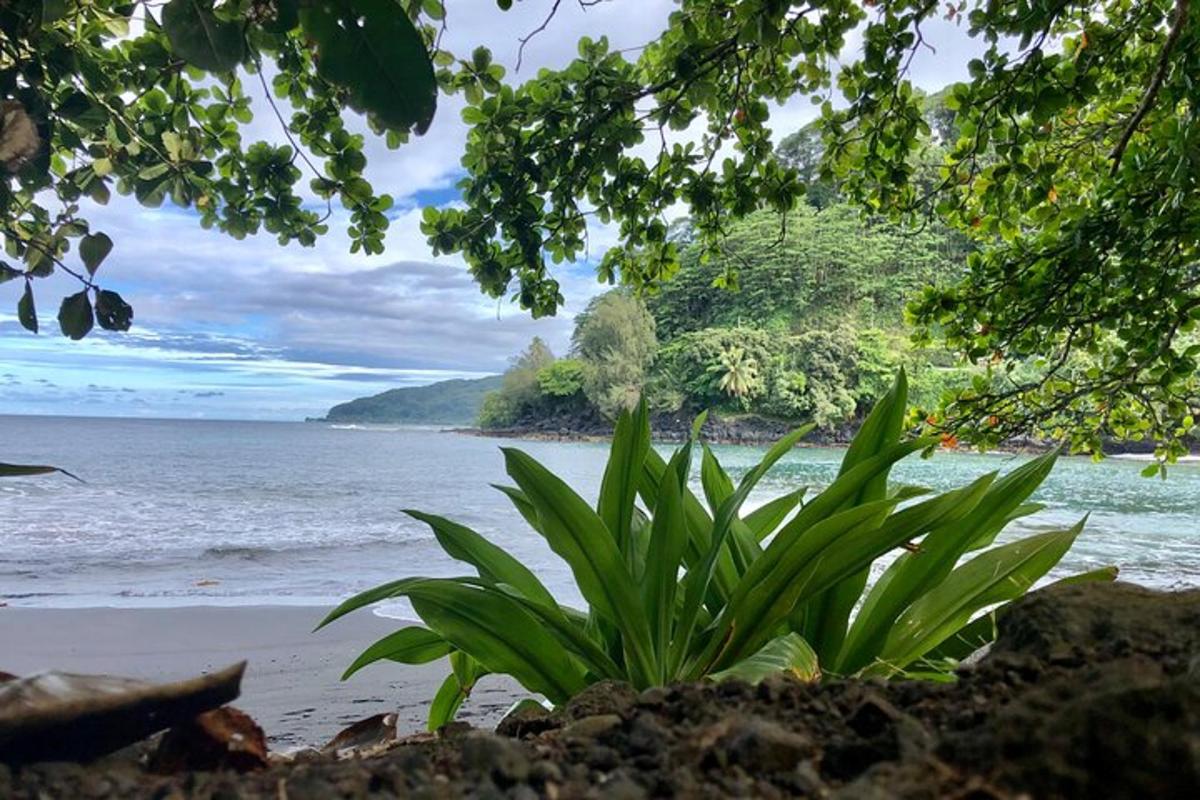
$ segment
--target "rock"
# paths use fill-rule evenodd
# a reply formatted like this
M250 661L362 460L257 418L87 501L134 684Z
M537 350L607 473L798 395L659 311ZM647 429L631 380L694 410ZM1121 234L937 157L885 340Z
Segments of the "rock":
M561 715L568 720L577 720L586 717L608 714L624 715L639 701L639 693L626 683L606 680L594 684L586 688L572 699L562 708Z
M16 680L18 676L4 671L0 671L0 683Z
M1125 657L1136 653L1154 658L1172 675L1185 672L1192 657L1200 651L1200 590L1177 592L1157 592L1128 582L1067 585L1031 593L1016 601L998 621L998 637L988 657L1009 653L1020 653L1035 657L1048 664L1073 665Z
M599 714L578 719L565 727L562 732L563 737L574 738L583 738L594 739L622 725L622 718L616 714Z
M526 699L515 704L498 724L495 732L500 735L519 739L538 735L548 730L559 727L559 723L553 712L534 700Z
M718 724L717 729L709 732L708 738L715 738L703 761L724 767L737 764L751 774L777 772L794 770L801 761L814 755L816 751L814 743L807 737L764 719L748 717L735 717Z
M83 762L114 751L236 699L246 664L242 662L218 672L175 683L151 684L138 680L108 676L94 676L49 672L0 683L0 759L12 765L46 760Z
M388 746L397 740L397 716L394 712L375 715L359 721L345 728L333 737L321 750L327 753L353 753L357 751L374 751Z
M265 768L268 764L268 750L263 730L250 716L233 707L227 706L201 714L192 720L172 727L161 739L157 748L150 758L148 766L151 771L162 774L170 774L191 770L213 771L227 769L244 772Z
M499 784L506 785L523 782L528 778L530 771L529 759L524 749L514 741L489 734L478 733L462 738L461 743L461 758L464 771L477 774L490 774Z

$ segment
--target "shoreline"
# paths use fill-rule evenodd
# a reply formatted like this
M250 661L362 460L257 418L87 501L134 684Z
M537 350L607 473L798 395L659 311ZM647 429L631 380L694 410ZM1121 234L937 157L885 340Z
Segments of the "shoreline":
M188 606L157 608L0 608L0 670L21 676L48 669L87 674L110 674L160 682L182 679L217 670L245 659L249 662L239 698L232 703L258 721L274 750L323 745L344 727L375 714L395 711L399 736L424 730L427 707L450 668L446 659L415 667L384 662L368 666L343 683L341 672L368 645L406 623L366 612L352 614L315 633L312 629L328 610L325 606ZM514 682L493 676L483 679L461 711L460 718L482 728L493 727L516 699L526 695Z
M611 441L611 434L576 432L549 432L533 428L513 428L486 430L476 427L442 427L437 432L484 438L566 443L605 443ZM1056 449L1055 444L1030 441L1021 441L1004 444L982 451L969 447L956 447L942 451L976 454L997 453L1007 455L1039 455ZM1105 447L1104 457L1120 460L1147 462L1155 460L1152 443L1132 442L1120 444L1114 443ZM760 438L742 438L705 435L704 441L712 445L733 446L766 447L778 440L779 436L764 436ZM794 446L799 449L847 449L853 437L834 436L829 438L799 442ZM652 432L652 442L656 444L681 444L685 439L674 432ZM1177 458L1176 464L1200 463L1200 449ZM1062 454L1090 458L1088 453Z

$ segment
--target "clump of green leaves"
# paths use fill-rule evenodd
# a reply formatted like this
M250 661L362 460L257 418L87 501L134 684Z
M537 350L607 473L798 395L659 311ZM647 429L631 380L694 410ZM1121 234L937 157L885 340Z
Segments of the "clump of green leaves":
M804 503L801 487L746 514L741 509L758 482L812 427L800 428L777 443L735 486L708 448L700 444L703 501L689 489L694 438L665 460L651 447L646 405L621 416L595 508L527 454L505 448L506 469L516 485L500 487L531 527L566 561L589 608L580 611L560 604L529 569L476 532L439 516L417 511L406 512L429 525L446 553L474 569L475 574L456 578L404 578L361 593L332 610L321 625L380 600L406 596L424 625L406 627L370 646L347 668L346 677L377 660L422 664L449 655L452 670L430 707L431 730L450 720L477 680L487 673L504 673L555 704L563 702L592 682L615 678L641 688L685 680L737 678L753 681L783 670L806 679L863 672L888 676L936 668L990 640L990 617L972 620L978 612L1018 598L1059 561L1083 528L1046 532L994 547L995 537L1010 521L1038 509L1026 500L1053 466L1053 454L1033 460L1000 479L992 472L961 488L903 505L925 491L887 485L890 466L933 442L901 437L907 385L902 376L875 408L849 449L834 483ZM907 548L868 590L871 563L898 548Z
M154 4L99 0L17 0L0 5L0 230L6 260L0 260L0 282L23 280L18 307L19 322L35 334L41 329L33 282L60 270L78 278L83 290L65 299L57 316L63 333L75 340L85 336L96 326L117 331L129 329L134 312L120 295L97 285L97 270L115 247L110 237L89 227L84 200L105 205L115 190L153 208L167 201L195 210L201 224L237 239L266 230L282 244L312 245L327 229L335 198L348 213L351 252L382 253L392 199L365 180L364 139L347 128L346 108L365 114L372 129L394 147L430 126L439 91L468 91L473 98L497 89L503 70L482 51L463 62L436 47L444 11L441 0L176 0ZM263 104L251 102L250 83L258 83L287 144L245 143L243 133ZM307 191L326 203L323 212L305 200Z

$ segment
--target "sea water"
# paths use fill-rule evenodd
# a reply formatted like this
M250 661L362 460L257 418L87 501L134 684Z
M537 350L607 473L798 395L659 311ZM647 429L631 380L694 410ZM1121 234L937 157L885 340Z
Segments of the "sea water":
M0 462L54 464L80 476L82 484L60 475L0 480L0 601L12 606L169 606L191 604L331 604L359 590L400 577L466 575L470 569L444 556L427 527L402 513L409 508L439 514L473 528L523 561L566 603L580 602L568 569L490 484L507 482L500 446L522 447L594 502L608 450L604 444L504 441L427 429L339 428L322 424L0 416ZM1082 458L1063 458L1035 496L1047 509L1011 525L1000 541L1019 534L1068 527L1090 513L1085 531L1055 574L1063 575L1115 563L1125 579L1160 588L1200 586L1200 465L1172 467L1167 480L1141 478L1141 463L1112 459L1097 464ZM989 470L1009 471L1025 459L1017 456L940 453L927 460L912 455L893 470L892 479L943 490L959 486ZM801 485L819 489L834 477L843 452L832 448L800 448L783 458L751 498L750 507ZM714 449L735 480L762 456L760 448L723 446ZM391 604L384 613L407 614L404 604Z

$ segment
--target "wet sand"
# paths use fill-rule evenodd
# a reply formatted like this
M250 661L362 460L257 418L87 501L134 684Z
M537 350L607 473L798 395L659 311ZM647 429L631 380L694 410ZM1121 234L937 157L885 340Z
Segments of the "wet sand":
M190 607L151 609L35 609L0 607L0 670L23 676L44 669L129 676L162 681L180 679L223 667L244 659L249 662L240 697L234 704L256 718L276 750L323 743L348 724L380 712L397 711L401 733L423 730L426 708L450 668L445 660L417 667L384 662L369 666L342 683L341 672L363 648L406 623L360 610L313 634L312 629L328 609L312 607L261 606L257 607ZM481 681L459 717L480 727L494 725L521 692L520 687L505 678L490 676Z

